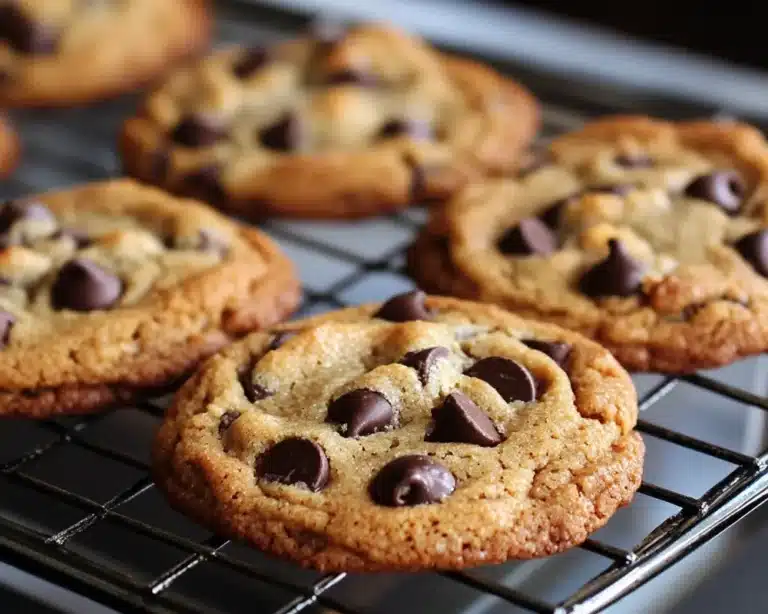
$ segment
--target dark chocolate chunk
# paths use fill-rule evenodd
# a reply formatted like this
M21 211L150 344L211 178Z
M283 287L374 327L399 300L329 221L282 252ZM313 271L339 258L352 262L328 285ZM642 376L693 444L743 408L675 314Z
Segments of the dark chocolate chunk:
M427 455L408 455L396 459L384 466L372 480L370 486L370 494L373 500L380 505L392 507L410 506L440 502L455 490L456 480L448 469Z
M556 201L547 206L547 208L538 216L541 221L551 229L557 229L560 223L560 218L565 207L571 199L577 197L577 195L573 195Z
M197 113L192 113L181 118L172 131L170 136L173 141L187 147L204 147L212 145L224 137L227 133L226 127L220 118L214 116L209 114Z
M294 331L282 331L275 334L269 346L268 350L274 350L280 347L288 340L293 337L297 335L298 333Z
M569 344L561 342L553 342L530 339L521 340L524 344L533 349L544 353L556 362L563 369L570 354L571 348Z
M351 85L356 85L362 87L374 87L378 85L379 81L378 77L373 73L362 69L350 67L327 75L323 80L323 84L328 86Z
M428 382L430 373L438 361L446 358L450 356L450 352L447 348L438 346L416 351L409 352L401 359L400 363L415 370L422 384L426 386Z
M247 365L240 368L238 372L238 378L247 399L252 403L269 397L274 394L262 386L254 382L252 376L254 367L257 361L256 359L252 359Z
M721 170L698 176L688 184L684 191L686 196L712 202L720 207L727 215L736 215L744 201L746 194L746 186L742 178L737 172L728 170Z
M431 140L434 133L431 125L429 122L412 118L396 118L388 121L382 126L378 134L378 138L383 139L404 136L417 140Z
M471 367L465 371L465 375L483 380L493 387L502 397L507 402L518 401L529 402L536 399L536 383L531 373L522 365L511 359L500 357L488 357L480 360Z
M768 278L768 230L762 229L746 235L739 239L733 246L750 265L762 276Z
M249 78L268 63L269 59L269 53L267 49L258 47L253 47L245 50L242 54L235 62L232 67L233 74L240 79L245 79Z
M226 194L220 178L220 169L215 165L207 165L191 173L184 178L182 188L183 192L191 197L195 198L212 205L219 205L226 201Z
M117 303L122 294L123 286L121 279L103 268L91 260L83 258L75 258L62 266L51 289L51 299L53 307L58 310L67 309L84 312L96 310L108 309Z
M265 480L290 485L302 486L316 492L324 488L328 483L330 471L328 459L324 451L317 443L304 438L292 437L279 442L264 453L259 459L257 465L257 475Z
M420 290L415 290L392 297L383 304L379 311L374 314L375 317L395 322L402 322L418 320L432 320L432 315L427 309L425 305L426 294Z
M627 297L635 294L639 291L646 266L632 258L618 239L610 239L609 244L609 255L584 273L579 282L579 288L582 293L593 298L612 296Z
M299 116L294 113L287 113L281 117L278 121L262 130L259 135L260 142L265 147L272 150L283 152L289 152L297 150L304 140L304 126Z
M432 410L433 424L425 439L432 442L461 443L467 443L487 447L493 447L501 443L502 439L491 420L471 399L461 392L454 392L447 396L442 405Z
M228 410L221 416L218 428L219 436L223 435L226 430L241 416L241 412L234 410Z
M0 349L5 348L8 344L10 337L11 330L16 321L16 317L12 314L4 310L0 310Z
M6 202L0 209L0 233L7 233L15 223L28 220L41 221L54 221L55 217L45 205L39 202L14 200Z
M29 16L25 12L18 2L11 0L0 5L0 39L5 40L11 48L20 53L42 55L50 55L57 51L59 39L58 34L52 26L35 21Z
M614 158L614 162L619 166L630 169L650 168L654 166L654 161L647 153L639 153L629 154L623 153L618 155Z
M504 254L517 255L547 255L557 250L557 240L555 235L545 223L537 218L524 218L516 226L510 229L502 235L497 244L499 250Z
M327 422L339 424L341 428L341 433L346 437L357 437L369 435L385 429L393 423L394 413L392 406L383 395L378 392L367 389L356 389L341 396L329 404Z

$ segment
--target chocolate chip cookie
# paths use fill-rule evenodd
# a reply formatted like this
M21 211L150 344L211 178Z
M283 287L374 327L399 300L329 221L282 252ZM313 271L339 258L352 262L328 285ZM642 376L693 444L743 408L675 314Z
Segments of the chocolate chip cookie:
M0 113L0 179L7 177L15 168L18 162L20 153L20 145L18 137L5 116Z
M530 94L517 84L476 63L439 53L419 40L386 26L365 25L345 30L319 29L302 38L267 48L238 48L223 50L175 74L147 99L140 114L125 123L121 145L125 169L132 175L176 193L188 194L252 218L274 215L343 218L371 215L450 195L470 177L511 170L538 126L538 108Z
M207 0L0 0L0 106L51 106L81 103L128 91L158 77L180 60L207 46L211 22Z
M497 307L446 298L428 298L418 291L391 298L387 303L343 310L252 335L208 360L179 392L156 439L153 464L156 480L174 506L221 533L242 538L265 550L320 570L355 571L449 569L552 554L579 543L630 500L640 484L644 450L642 439L632 430L637 416L636 394L629 377L607 350L584 338L551 325L526 321Z
M0 414L36 417L94 411L118 402L124 402L170 383L188 372L198 361L244 333L274 324L293 309L300 295L290 262L263 233L234 223L194 201L179 199L127 179L88 185L0 204Z
M756 128L730 122L671 123L640 117L606 118L555 140L515 179L487 181L465 190L442 212L436 212L409 254L410 273L430 291L497 303L515 311L576 330L607 346L628 369L681 373L716 366L768 350L768 145Z

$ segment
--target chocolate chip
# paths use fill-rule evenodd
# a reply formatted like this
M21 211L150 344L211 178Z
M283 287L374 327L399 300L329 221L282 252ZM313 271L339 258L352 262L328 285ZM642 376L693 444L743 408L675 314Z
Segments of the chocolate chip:
M32 201L9 201L4 204L0 210L0 233L5 233L9 231L14 224L23 221L55 221L55 218L48 208L41 203Z
M721 207L726 214L731 215L737 214L744 200L746 193L746 186L740 175L736 171L716 171L699 176L690 182L684 190L685 195L694 198L712 202Z
M639 153L629 154L623 153L618 155L614 158L614 162L619 166L630 169L649 168L654 166L654 161L647 153Z
M365 70L353 68L347 68L327 75L323 80L323 84L328 86L351 85L356 85L362 87L376 87L379 83L379 78L374 74Z
M184 178L182 186L182 190L185 194L210 204L219 205L226 201L226 194L220 179L220 169L214 165L209 165L201 168L191 173Z
M406 353L399 363L414 369L423 385L426 386L428 382L430 374L439 360L449 358L450 352L447 348L438 346L416 351Z
M374 314L375 317L394 322L404 322L418 320L432 320L432 315L427 309L425 305L426 294L420 290L415 290L392 297L383 304L379 311Z
M123 290L123 284L119 277L106 270L91 260L83 258L75 258L62 266L51 289L51 299L53 307L58 310L67 309L84 312L110 308L118 302Z
M559 225L562 212L565 207L571 199L578 195L574 195L569 197L558 200L552 203L538 216L541 221L551 229L556 229Z
M382 126L378 134L378 138L383 139L405 136L415 140L431 140L433 136L433 129L429 122L412 118L396 118L388 121Z
M16 317L12 314L4 310L0 310L0 349L4 348L9 344L11 330L16 321Z
M253 359L245 366L240 368L238 372L238 378L248 401L252 403L269 397L274 394L262 386L253 381L252 372L257 360Z
M298 149L304 139L304 126L298 115L294 113L288 113L283 116L274 124L265 128L260 132L259 137L260 141L264 147L275 151L288 152Z
M571 352L571 347L568 343L543 341L532 339L520 340L530 348L544 353L557 363L563 369Z
M227 131L225 126L221 119L210 114L196 113L192 113L181 118L172 131L170 135L172 140L186 147L204 147L212 145L221 139L226 135Z
M293 337L297 335L298 333L294 331L282 331L275 334L269 346L268 350L274 350L280 347L288 340Z
M207 228L199 229L199 238L198 249L202 251L213 251L223 256L228 252L229 247L225 240L215 232Z
M536 218L525 218L520 221L518 225L510 229L502 235L497 244L498 249L504 254L517 255L547 255L557 250L557 241L555 235L544 222Z
M27 54L48 55L56 52L58 45L58 34L51 26L34 21L31 17L27 16L22 7L15 1L9 1L0 5L0 39L4 40L17 52Z
M302 486L316 492L324 488L328 483L330 470L328 459L322 448L314 442L305 438L292 437L277 443L260 457L257 468L257 475L263 479L288 485Z
M430 430L425 439L431 442L460 443L468 443L486 447L493 447L501 443L502 439L491 420L471 399L461 392L454 392L447 396L442 405L432 410L433 423Z
M741 237L733 246L750 265L762 276L768 278L768 230L759 230Z
M224 434L229 427L241 416L241 412L234 410L228 410L221 416L220 421L218 427L218 431L220 436Z
M232 67L233 74L240 79L245 79L249 78L268 63L269 59L269 51L264 48L254 47L245 50L239 58L235 62Z
M645 266L631 257L619 240L613 238L608 242L609 248L609 255L603 260L584 273L579 282L579 288L582 293L593 298L612 296L626 297L637 293L641 286L642 279L645 271Z
M341 433L346 437L357 437L369 435L385 429L393 423L394 413L392 406L383 395L375 391L367 389L356 389L341 396L329 404L327 422L335 423L341 425Z
M406 455L398 458L385 465L372 480L370 486L370 494L373 500L380 505L392 507L410 506L440 502L455 490L456 482L454 477L448 469L427 455Z
M69 228L62 228L53 235L54 239L70 238L78 249L87 247L94 242L87 232L79 229Z
M536 399L536 385L533 376L525 367L513 360L501 357L488 357L480 360L471 367L465 371L465 375L483 380L494 388L506 402L518 401L529 402Z

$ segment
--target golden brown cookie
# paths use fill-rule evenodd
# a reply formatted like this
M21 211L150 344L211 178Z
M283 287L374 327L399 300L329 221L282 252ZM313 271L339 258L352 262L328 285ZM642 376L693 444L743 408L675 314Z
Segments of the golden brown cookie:
M0 179L4 178L10 175L17 165L20 155L20 143L17 135L4 115L0 114Z
M580 332L608 347L624 366L632 369L679 373L721 365L768 350L768 145L758 130L739 123L692 122L672 123L640 117L617 117L597 121L576 132L558 138L519 178L488 181L469 187L440 212L436 211L409 254L409 272L427 290L497 303L530 317L544 319Z
M0 5L0 106L56 106L88 102L131 90L157 78L181 60L205 48L209 38L211 22L207 0L1 0Z
M0 205L0 415L46 416L94 411L117 402L124 402L168 384L187 373L201 359L244 333L274 324L294 309L300 292L290 262L267 237L257 230L234 223L195 201L179 199L127 180L91 184Z
M417 291L395 297L383 305L365 305L289 324L250 336L207 361L179 392L156 439L153 464L155 479L175 507L223 534L245 539L261 549L320 570L355 571L449 569L548 555L578 544L630 500L640 484L644 451L642 439L632 431L637 417L637 399L631 380L608 351L576 334L550 325L526 321L495 306L431 297Z
M268 215L345 218L371 215L450 195L469 178L511 170L538 128L538 107L527 90L482 65L437 52L419 40L390 27L369 25L342 31L310 33L303 38L264 49L233 48L217 52L196 65L177 72L146 100L139 114L125 123L121 144L124 165L128 173L173 192L191 195L255 219Z

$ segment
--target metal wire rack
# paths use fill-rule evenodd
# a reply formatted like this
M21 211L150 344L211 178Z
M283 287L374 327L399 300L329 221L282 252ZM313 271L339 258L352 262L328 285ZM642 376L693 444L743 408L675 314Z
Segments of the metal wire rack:
M667 506L661 523L621 546L598 533L578 550L595 557L586 577L555 598L545 598L524 589L525 582L515 581L537 565L533 562L458 572L375 578L342 574L321 574L301 570L198 528L165 507L148 475L148 442L169 398L163 396L93 417L56 419L48 422L6 421L0 425L0 559L122 611L164 613L262 612L278 614L388 612L486 612L593 613L617 601L738 521L768 498L768 453L750 454L665 426L665 420L642 419L637 427L649 442L686 451L691 468L714 460L723 466L698 494L645 480L638 496ZM302 315L387 295L411 284L403 275L403 252L425 216L417 209L350 225L274 221L264 226L296 260L306 285ZM119 174L112 148L117 129L134 102L123 100L89 109L20 113L16 118L25 138L26 162L14 181L1 188L5 197ZM644 380L641 408L648 415L677 411L696 412L671 400L680 389L716 395L716 404L734 405L728 411L755 412L760 418L768 408L766 396L725 381L717 374L698 374L678 379L658 377ZM225 40L270 39L303 26L303 18L231 0L220 7L220 37ZM525 72L524 80L545 99L545 136L575 127L590 115L622 109L616 91L612 101L578 100L539 76ZM669 103L665 115L702 115L709 110ZM415 609L386 606L392 592L409 594ZM452 604L433 609L422 599L446 592Z

